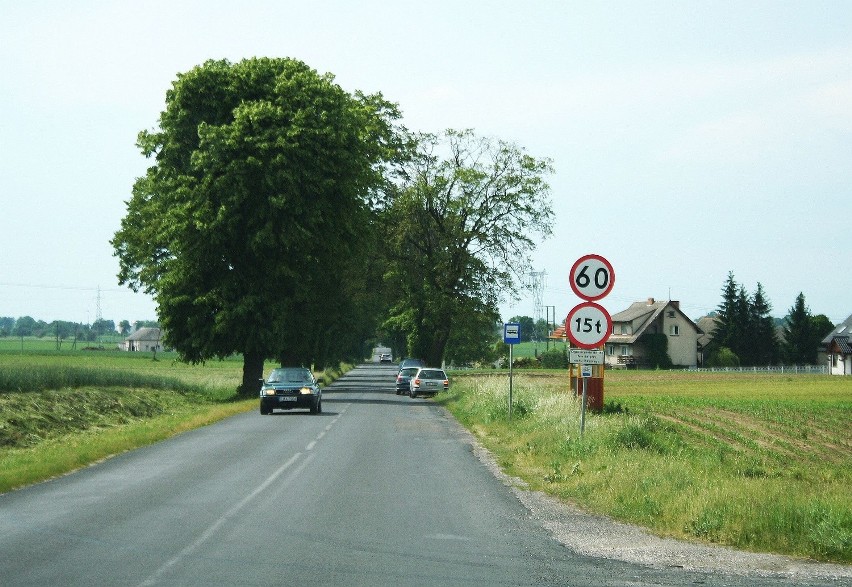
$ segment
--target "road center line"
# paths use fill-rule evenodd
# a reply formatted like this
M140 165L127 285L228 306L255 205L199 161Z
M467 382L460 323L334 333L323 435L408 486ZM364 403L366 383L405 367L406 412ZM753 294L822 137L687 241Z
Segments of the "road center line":
M329 432L337 421L339 420L345 410L345 407L329 424L325 426L324 430L318 434L316 438L308 444L305 448L306 451L310 451L316 446L317 442L323 438L327 432ZM348 403L346 407L348 407Z
M303 453L296 453L286 462L251 492L225 513L209 527L195 540L174 557L164 564L139 585L142 587L155 585L159 578L165 573L210 539L221 526L230 518L236 514L258 495L261 493L297 461Z

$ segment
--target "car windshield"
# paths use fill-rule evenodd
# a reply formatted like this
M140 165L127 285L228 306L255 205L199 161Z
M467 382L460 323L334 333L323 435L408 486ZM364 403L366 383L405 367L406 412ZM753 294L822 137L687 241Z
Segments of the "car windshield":
M400 371L400 375L407 376L413 376L418 370L419 369L415 367L413 368L405 368Z
M270 383L294 383L298 384L305 383L310 383L312 379L310 372L306 369L299 368L297 369L274 369L270 375L268 381Z
M438 379L443 380L447 378L445 373L441 370L422 369L419 374L419 377L423 379Z

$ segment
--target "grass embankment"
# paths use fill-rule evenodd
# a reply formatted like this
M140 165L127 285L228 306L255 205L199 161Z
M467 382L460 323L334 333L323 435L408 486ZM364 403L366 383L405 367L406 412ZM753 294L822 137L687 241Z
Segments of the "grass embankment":
M194 366L175 361L173 356L160 353L157 362L148 353L94 352L79 351L66 353L0 353L0 492L63 474L115 454L131 450L256 407L256 399L244 400L235 395L242 373L242 360L216 361Z
M450 394L437 396L496 456L506 472L527 481L530 486L620 520L640 524L661 535L708 541L756 551L767 551L843 563L852 563L852 420L852 389L847 378L826 376L792 376L658 372L608 372L604 391L609 413L587 416L585 434L579 435L579 404L568 394L565 372L520 374L515 373L513 421L507 419L508 377L457 374Z

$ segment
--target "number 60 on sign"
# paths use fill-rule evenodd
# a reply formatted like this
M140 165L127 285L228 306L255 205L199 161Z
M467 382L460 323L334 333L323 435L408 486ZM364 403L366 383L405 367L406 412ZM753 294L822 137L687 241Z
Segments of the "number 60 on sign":
M570 276L572 289L577 296L588 301L596 301L606 296L613 288L615 280L615 274L611 264L601 255L589 254L582 257L576 261L572 267Z

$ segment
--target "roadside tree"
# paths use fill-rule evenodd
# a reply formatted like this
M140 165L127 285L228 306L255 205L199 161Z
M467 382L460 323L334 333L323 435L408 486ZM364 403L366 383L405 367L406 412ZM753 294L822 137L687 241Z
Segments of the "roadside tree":
M190 363L243 354L242 393L247 394L255 389L266 359L308 365L344 353L333 334L350 326L363 327L348 314L353 284L344 283L353 268L363 267L362 233L370 224L368 198L383 180L383 165L394 153L394 120L399 117L396 107L378 95L349 94L334 83L332 74L321 75L298 60L254 58L237 62L209 61L179 76L166 95L166 110L161 113L158 130L140 132L137 146L154 164L134 185L126 215L112 241L120 266L119 281L135 291L144 290L155 298L166 343Z
M388 188L378 204L382 212L383 231L387 236L387 270L385 282L390 300L387 326L406 333L409 354L422 357L431 364L440 364L454 332L465 322L484 322L498 316L497 307L500 299L516 292L523 275L531 265L529 257L539 237L550 235L552 213L548 185L542 178L553 171L548 160L533 158L515 144L478 137L471 131L449 131L441 135L421 134L412 138L416 146L413 154L397 168L396 182Z

